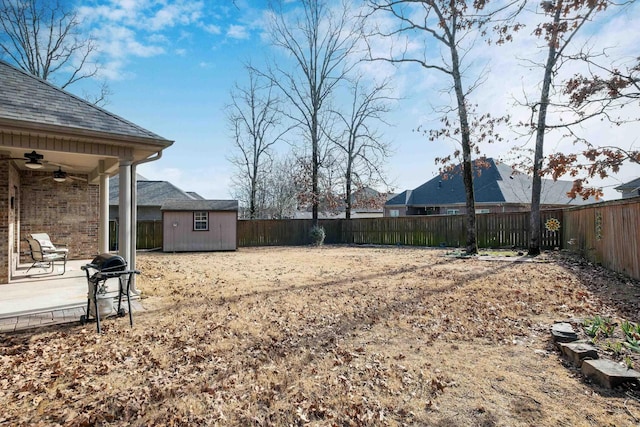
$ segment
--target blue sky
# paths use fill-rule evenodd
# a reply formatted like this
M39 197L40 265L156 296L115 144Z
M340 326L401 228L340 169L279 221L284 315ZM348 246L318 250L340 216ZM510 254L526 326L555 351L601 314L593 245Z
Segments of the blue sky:
M97 0L80 2L83 22L94 35L103 53L103 75L113 92L106 109L175 142L164 154L161 160L141 166L138 172L150 179L168 180L186 191L195 191L207 198L222 199L231 197L230 186L233 169L227 159L232 147L224 112L233 83L245 84L246 75L242 64L249 60L260 65L266 56L275 54L265 34L265 0L213 0ZM381 65L364 67L371 74L392 76L398 100L387 119L393 126L384 129L385 138L393 145L394 153L388 164L387 173L395 191L414 188L438 174L434 158L451 152L454 146L447 142L429 142L422 134L413 131L419 126L437 126L437 116L432 109L449 102L446 79L413 66L397 68ZM487 68L487 82L474 93L474 101L497 115L506 111L517 117L526 117L528 111L518 106L518 102L535 95L542 71L525 63L524 58L538 58L540 42L531 35L534 27L533 22L517 35L516 42L504 47L479 49L470 59L473 69ZM640 5L621 11L613 11L584 35L580 43L598 48L609 47L623 65L639 55L640 31L628 28L640 28ZM640 145L640 129L637 123L615 128L603 123L590 124L581 129L591 140L613 142L636 150ZM639 165L629 165L617 176L594 184L605 186L605 198L610 199L619 197L612 187L640 175ZM549 136L546 151L571 149L557 137ZM502 145L485 147L484 152L493 157L504 156L509 147ZM528 143L505 130L504 137L520 144ZM640 108L636 105L625 112L640 118ZM526 19L535 19L532 13Z

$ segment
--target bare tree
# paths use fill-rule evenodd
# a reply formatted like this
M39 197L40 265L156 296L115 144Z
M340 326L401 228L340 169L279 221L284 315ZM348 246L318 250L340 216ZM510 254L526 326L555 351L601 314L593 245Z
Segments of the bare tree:
M322 164L322 123L326 116L330 100L339 84L345 79L352 66L350 58L354 52L358 38L359 30L346 2L338 9L332 9L326 0L302 0L296 3L293 15L284 12L282 2L274 10L270 31L273 43L276 48L286 53L294 61L294 67L290 68L282 61L274 62L264 75L269 77L273 83L279 87L291 106L290 118L302 129L307 139L311 158L311 190L312 216L315 226L318 220L318 207L320 202L319 171Z
M530 105L532 113L530 126L535 133L535 146L532 170L533 175L531 204L529 254L533 256L540 254L541 227L540 218L540 208L542 181L542 176L544 172L544 143L546 133L551 129L559 127L569 129L574 124L584 121L585 117L579 117L573 122L564 121L561 125L553 125L547 122L547 116L550 106L553 107L550 96L554 81L560 67L565 63L566 51L585 24L590 21L597 12L605 9L610 4L608 0L577 0L571 1L565 0L543 1L541 5L542 13L548 20L539 24L534 33L546 41L546 62L542 64L543 76L540 97L539 101Z
M348 112L334 111L342 127L342 132L336 137L331 139L339 149L343 159L340 163L343 169L345 197L345 218L350 219L354 200L352 196L355 188L361 189L366 186L385 181L383 169L384 163L390 154L389 144L383 140L375 125L380 123L387 124L384 120L384 114L390 111L390 102L393 98L388 94L389 88L388 80L375 84L370 88L366 87L360 75L354 79L351 89L351 101Z
M291 153L284 156L272 155L267 158L265 164L269 166L261 170L255 189L254 202L255 210L253 218L258 219L276 219L293 218L298 207L298 191L296 175L296 169L297 163L295 158ZM246 177L241 173L237 173L233 178L232 195L239 200L243 208L240 213L242 219L252 219L248 208L251 190L247 184Z
M98 47L92 38L82 33L77 13L66 8L66 3L59 0L0 0L0 52L17 66L29 73L55 84L63 89L82 80L96 78L100 67L93 60ZM104 103L110 91L104 82L98 95L89 96L95 104Z
M294 173L295 167L295 159L290 155L275 158L269 170L266 174L264 185L265 200L264 205L264 211L268 213L268 217L273 219L294 218L297 207L297 189L295 183Z
M596 55L583 50L577 54L569 56L570 60L579 61L587 66L587 73L578 73L560 85L563 94L569 96L567 107L578 122L597 117L605 118L613 124L619 126L631 121L638 121L638 116L620 116L621 112L630 110L623 107L634 104L640 105L640 59L636 57L630 65L622 66L602 65L602 61L611 60L606 50ZM589 179L596 177L606 178L611 172L616 173L624 163L640 163L640 150L631 148L627 149L619 146L595 144L573 132L569 132L574 139L574 146L579 144L584 148L578 149L579 153L554 153L548 156L547 162L541 173L551 175L555 179L565 174L576 177L580 174L582 178L575 179L570 196L588 198L592 196L599 197L602 190L586 185ZM567 126L563 123L551 127Z
M466 87L464 81L468 81L470 72L463 63L465 57L473 47L473 42L468 43L464 40L472 39L486 29L488 24L493 24L501 35L497 43L502 43L510 38L510 30L517 30L518 26L510 27L506 24L495 21L496 14L510 8L514 3L508 2L493 10L488 10L487 1L478 1L471 5L464 1L442 0L368 0L373 13L368 16L373 17L381 13L393 18L397 25L389 30L376 28L371 35L387 38L397 38L404 36L413 41L420 41L424 46L420 52L410 52L407 47L380 55L374 53L370 48L370 59L387 61L398 64L405 63L418 64L426 70L439 72L451 79L452 89L455 96L455 106L450 109L456 112L457 118L456 131L449 134L458 138L461 146L463 180L466 194L467 226L466 253L477 254L475 205L473 183L473 174L472 153L475 145L471 138L468 97L477 84L481 84L481 75L471 84ZM441 47L440 55L428 55L432 43Z
M231 104L227 106L227 119L233 134L234 154L229 160L238 168L238 174L235 179L236 186L242 188L247 200L250 219L256 219L261 211L258 199L260 185L264 185L263 179L271 166L271 149L283 136L289 129L281 130L281 122L280 101L275 93L275 88L273 83L260 77L251 66L247 66L249 82L247 87L241 87L236 84L235 89L231 93Z

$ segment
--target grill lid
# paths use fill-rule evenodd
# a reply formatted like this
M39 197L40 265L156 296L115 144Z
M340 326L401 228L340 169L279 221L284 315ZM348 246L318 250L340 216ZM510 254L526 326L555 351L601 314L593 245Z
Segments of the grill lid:
M93 259L91 263L91 267L102 272L111 272L122 271L126 270L127 264L125 260L121 256L117 255L113 255L108 253L100 254Z

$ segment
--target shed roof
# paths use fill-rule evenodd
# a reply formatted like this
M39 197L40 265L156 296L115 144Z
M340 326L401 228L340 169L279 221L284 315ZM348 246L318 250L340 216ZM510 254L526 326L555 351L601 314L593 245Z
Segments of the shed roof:
M119 135L153 140L155 142L165 142L168 146L172 142L160 136L59 88L39 78L0 60L0 93L0 118L52 126Z
M238 200L171 200L164 203L161 207L161 211L238 211Z

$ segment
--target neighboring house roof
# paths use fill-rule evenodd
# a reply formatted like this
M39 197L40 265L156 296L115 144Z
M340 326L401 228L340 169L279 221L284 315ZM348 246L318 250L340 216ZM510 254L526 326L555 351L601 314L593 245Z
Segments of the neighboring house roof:
M0 118L7 119L103 133L114 134L165 142L169 146L172 142L137 125L92 104L74 95L64 91L41 79L0 60L0 93Z
M200 200L205 200L204 197L203 197L197 193L192 191L187 191L186 193L192 197L193 199Z
M238 200L171 200L162 205L161 210L166 211L238 211Z
M387 206L404 206L409 204L413 190L406 190L401 193L388 200L385 204Z
M621 192L632 191L636 190L640 188L640 177L633 180L615 187L615 191L616 190Z
M196 193L192 192L195 196L178 188L172 184L166 181L153 181L147 180L138 175L137 186L137 206L161 206L169 200L186 200L203 199ZM119 176L117 175L109 179L109 201L110 205L119 205Z
M486 162L486 167L474 167L474 194L476 203L495 203L526 204L530 203L532 178L525 174L515 171L509 166L489 158ZM387 202L387 206L409 205L414 206L437 206L459 204L465 203L466 195L461 172L461 165L457 165L452 171L434 178L411 191L406 191ZM542 179L541 204L550 205L580 205L591 203L591 200L571 199L566 194L571 190L573 183L569 181Z

